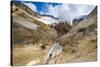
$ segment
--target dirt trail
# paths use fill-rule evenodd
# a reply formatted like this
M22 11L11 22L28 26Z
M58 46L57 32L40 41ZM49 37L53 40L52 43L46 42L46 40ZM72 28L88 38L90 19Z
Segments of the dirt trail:
M47 53L45 57L44 64L48 64L51 59L52 58L57 55L61 53L62 52L62 48L64 48L58 44L60 43L56 43L56 41Z

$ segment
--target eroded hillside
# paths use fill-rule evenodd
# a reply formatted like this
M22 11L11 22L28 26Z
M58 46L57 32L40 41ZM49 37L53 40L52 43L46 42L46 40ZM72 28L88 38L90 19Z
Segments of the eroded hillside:
M24 65L31 61L32 60L39 59L42 63L43 56L45 55L44 53L48 50L43 51L45 50L42 50L48 46L52 45L57 36L56 31L52 28L51 28L46 24L43 22L39 20L35 17L29 13L27 12L25 11L27 10L21 9L23 8L18 6L18 5L13 4L12 7L12 16L11 14L12 18L12 46L13 46L12 50L13 48L12 55L13 53L12 57L13 61L12 59L13 65ZM28 9L30 10L29 7ZM24 6L23 7L24 9ZM40 65L40 62L39 63Z
M62 45L64 49L63 48L64 53L63 54L65 55L61 56L63 55L60 56L63 57L63 60L61 57L61 61L60 59L57 63L63 62L64 60L65 64L67 62L73 62L88 61L95 61L97 60L96 55L97 57L97 7L95 7L95 8L87 17L74 27L66 34L61 36L61 37L58 38L58 40L60 43L60 45ZM64 56L67 58L65 60L63 56L66 55L68 56Z

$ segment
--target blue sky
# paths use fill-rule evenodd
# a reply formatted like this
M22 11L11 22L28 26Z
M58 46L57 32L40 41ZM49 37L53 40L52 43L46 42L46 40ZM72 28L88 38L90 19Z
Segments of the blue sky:
M49 10L48 6L49 7L51 5L54 7L59 5L63 5L60 3L54 3L42 2L38 2L26 1L27 2L22 2L31 8L33 8L34 12L35 11L39 13L44 12L48 12ZM34 8L30 6L35 6ZM34 9L36 6L36 10L34 10Z
M25 1L22 1L22 3L24 3L26 5L34 11L41 14L51 15L62 20L66 20L70 21L74 18L78 16L85 15L87 15L94 9L95 5L87 5L73 4L59 3L55 3L41 2ZM16 0L18 1L20 0Z

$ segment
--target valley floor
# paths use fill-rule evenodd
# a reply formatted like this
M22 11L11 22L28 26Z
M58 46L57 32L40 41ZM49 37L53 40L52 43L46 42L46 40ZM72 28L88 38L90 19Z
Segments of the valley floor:
M44 61L46 53L48 53L48 52L51 47L52 46L49 46L44 50L35 45L27 45L29 46L25 45L17 45L13 47L13 57L12 55L13 59L12 62L13 60L13 64L14 66L27 65L36 65L45 64L43 63ZM97 49L95 48L91 49L90 50L88 49L78 49L81 51L76 50L75 52L71 52L71 50L67 50L69 51L67 52L62 51L60 54L55 56L56 57L51 58L48 64L57 64L70 63L83 62L96 61L97 59Z

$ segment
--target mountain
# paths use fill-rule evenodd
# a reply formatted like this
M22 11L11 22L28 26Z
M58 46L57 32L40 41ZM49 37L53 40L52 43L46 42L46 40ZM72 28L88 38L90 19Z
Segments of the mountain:
M57 57L56 58L56 59L59 58L63 60L59 60L57 63L63 62L62 63L64 62L62 61L66 62L74 62L89 61L96 61L97 59L97 51L96 53L97 49L97 7L95 7L95 9L84 19L74 27L72 27L72 28L67 34L63 35L58 38L58 42L61 43L59 44L63 46L63 49L64 53L63 53ZM53 63L54 59L53 59L51 63ZM73 55L74 53L74 57ZM69 61L68 60L69 57ZM65 58L67 59L64 59Z
M13 44L24 43L42 43L44 45L48 45L48 44L50 45L55 39L57 35L55 30L48 25L44 23L46 22L39 20L40 16L40 15L36 13L23 4L21 3L18 4L12 3L12 10L11 8L12 12L12 16L11 14L12 18L12 36Z
M13 2L17 7L21 7L19 8L25 10L25 12L26 12L30 15L42 22L47 23L45 24L50 24L55 22L58 23L58 18L53 17L55 16L41 14L35 12L28 7L24 4L20 2Z
M87 17L87 15L83 15L81 16L75 17L72 22L72 26L74 26L78 24L80 22Z
M56 23L51 24L50 26L56 30L58 34L58 36L59 36L63 35L67 33L71 30L72 26L68 24L67 20L66 22L62 22Z
M80 29L85 28L87 28L89 26L97 23L97 15L96 17L97 11L97 7L86 17L88 18L86 18L79 23L68 32L69 33L62 36L63 37L64 36L69 37L77 33Z
M12 21L16 23L13 23L14 27L16 27L16 25L19 26L23 27L23 28L31 30L35 30L35 31L39 29L41 29L45 31L45 30L48 31L49 31L48 28L54 31L51 31L55 34L56 31L56 36L58 32L58 35L62 35L68 32L71 28L71 27L68 23L67 21L59 21L59 19L49 15L42 15L33 11L28 7L22 3L21 2L15 3L17 2L13 2L12 13L12 17L14 21ZM50 26L54 23L56 23L55 27L50 28ZM23 40L17 39L20 41L25 41L23 38ZM28 36L31 37L32 35L32 34L31 32L31 36L27 35ZM33 38L35 39L39 38L37 37L38 38ZM16 36L17 35L13 36L16 37ZM23 33L19 33L21 34ZM18 35L20 36L22 35ZM17 38L13 38L15 39ZM17 40L13 40L15 41Z

